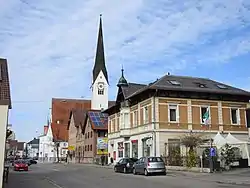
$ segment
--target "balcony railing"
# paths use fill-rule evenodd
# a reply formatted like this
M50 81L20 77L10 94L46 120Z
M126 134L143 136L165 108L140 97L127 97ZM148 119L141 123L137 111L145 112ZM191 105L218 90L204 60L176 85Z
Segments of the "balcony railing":
M146 125L130 128L120 129L120 131L116 132L109 133L108 138L109 136L109 139L121 137L125 137L140 133L141 133L153 130L153 126L152 124L148 124Z

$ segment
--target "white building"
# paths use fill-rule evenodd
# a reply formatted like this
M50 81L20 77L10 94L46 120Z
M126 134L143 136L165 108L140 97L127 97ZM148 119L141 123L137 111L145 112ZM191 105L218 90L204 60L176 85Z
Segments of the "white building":
M39 139L35 138L34 139L27 143L26 145L27 157L32 158L38 158L39 156Z
M57 149L56 145L57 143L59 144L58 151L58 156L60 160L66 157L68 149L68 143L63 141L61 142L54 142L53 137L51 126L45 126L44 129L45 130L43 135L39 137L39 161L42 162L56 162L57 160Z
M9 109L11 109L11 100L10 93L9 78L7 64L7 60L5 59L1 59L0 57L0 187L2 187L2 181L4 169L5 150L6 144L6 136L8 121L8 117Z
M53 140L53 136L51 126L47 126L47 130L45 127L44 132L44 134L39 137L39 161L44 162L54 162L55 160L55 154L54 149L55 151L55 146Z
M118 92L115 105L104 111L109 114L108 139L109 139L108 150L110 158L115 159L115 162L124 157L134 157L138 158L148 156L158 156L173 157L173 150L177 150L185 156L187 148L182 147L180 138L187 133L203 133L205 140L207 136L213 138L219 132L226 134L230 133L239 140L245 141L249 138L250 125L247 125L247 119L246 114L249 103L250 93L237 88L227 86L224 90L220 88L224 84L208 79L166 75L151 84L145 85L132 83L128 83L122 74L118 84ZM205 126L204 115L209 108L209 124ZM229 98L222 98L226 95ZM210 86L206 89L206 84Z

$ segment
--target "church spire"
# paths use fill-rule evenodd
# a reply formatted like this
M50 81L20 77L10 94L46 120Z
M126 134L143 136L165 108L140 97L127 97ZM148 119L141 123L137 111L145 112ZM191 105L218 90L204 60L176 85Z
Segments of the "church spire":
M104 46L103 41L102 21L102 16L100 13L100 18L99 29L97 45L95 61L95 63L93 71L93 83L94 83L98 76L101 70L103 73L105 78L108 83L108 75L107 70L105 64Z

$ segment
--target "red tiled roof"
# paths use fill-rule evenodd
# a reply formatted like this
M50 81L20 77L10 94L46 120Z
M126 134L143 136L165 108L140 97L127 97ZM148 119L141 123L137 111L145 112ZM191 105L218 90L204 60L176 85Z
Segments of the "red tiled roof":
M57 140L67 141L68 139L68 124L70 113L72 110L73 109L86 109L86 110L91 108L91 102L90 100L72 99L65 99L53 98L52 101L52 121L51 126L54 139Z

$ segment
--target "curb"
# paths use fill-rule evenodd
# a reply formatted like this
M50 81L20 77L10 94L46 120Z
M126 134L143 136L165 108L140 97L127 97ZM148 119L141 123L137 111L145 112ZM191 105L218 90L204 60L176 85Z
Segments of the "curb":
M250 185L250 182L241 182L227 181L214 181L217 183L221 184L225 184L238 185Z

